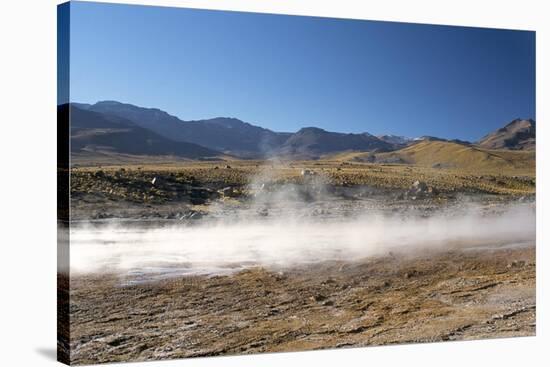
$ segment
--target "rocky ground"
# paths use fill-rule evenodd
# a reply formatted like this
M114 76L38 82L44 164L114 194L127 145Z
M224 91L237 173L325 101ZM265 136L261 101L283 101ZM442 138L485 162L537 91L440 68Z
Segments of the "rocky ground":
M256 268L225 276L175 278L156 282L129 285L117 275L90 275L71 278L70 302L72 363L79 364L286 351L424 342L535 335L535 253L533 244L516 248L453 250L419 255L397 256L393 255L347 262L327 262L311 266L272 269Z
M153 166L120 166L79 168L71 170L71 219L76 220L98 220L115 218L141 220L180 220L199 219L209 215L215 215L220 203L228 208L245 206L258 203L270 196L277 200L274 194L283 192L294 200L306 203L325 201L329 198L348 201L359 201L369 209L374 205L379 209L402 210L414 205L435 209L471 200L491 202L518 201L534 202L535 188L534 174L520 176L497 174L486 174L398 165L347 164L324 162L297 162L284 165L269 165L264 162L245 161L222 165L218 162L181 165Z
M71 350L71 363L79 364L299 350L535 335L535 247L533 242L513 247L470 248L441 246L443 250L419 251L343 261L330 261L287 268L255 267L225 275L203 276L193 275L143 282L132 282L128 275L110 273L73 275L70 280L70 349L61 338L62 348ZM535 174L518 176L489 173L477 173L395 165L349 164L318 162L300 162L270 167L251 161L226 164L212 162L179 166L136 166L82 167L71 171L71 217L78 222L130 221L140 226L152 221L189 224L246 215L256 218L284 216L289 208L306 217L355 217L370 210L390 214L429 216L435 212L456 211L474 202L487 212L517 201L535 208ZM60 294L67 296L67 279L60 274Z

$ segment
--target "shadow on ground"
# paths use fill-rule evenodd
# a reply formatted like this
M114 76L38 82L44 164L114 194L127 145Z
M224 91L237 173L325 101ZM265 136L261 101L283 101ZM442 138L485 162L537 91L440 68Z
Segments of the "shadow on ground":
M37 348L35 351L40 355L47 359L56 361L57 359L57 350L54 348L42 347L44 348Z

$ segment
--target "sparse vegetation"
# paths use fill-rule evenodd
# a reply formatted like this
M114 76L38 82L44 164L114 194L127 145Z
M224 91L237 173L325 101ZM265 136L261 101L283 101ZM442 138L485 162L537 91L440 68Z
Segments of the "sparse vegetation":
M424 182L443 193L453 193L462 192L507 195L530 195L535 193L536 182L534 168L516 171L512 169L500 171L492 170L441 169L423 166L353 162L342 160L321 160L317 161L302 161L273 164L257 161L232 161L229 169L218 162L176 162L159 165L115 165L101 167L82 167L73 169L71 175L71 190L74 200L85 194L93 194L100 195L106 199L150 203L160 203L181 200L190 187L201 187L211 190L218 190L228 186L244 187L257 176L268 170L273 183L304 183L304 178L301 174L302 169L308 169L326 178L327 184L337 186L371 186L377 188L391 190L407 190L417 179ZM154 185L150 182L156 177L166 184ZM527 152L513 152L522 154Z
M366 152L340 154L335 157L339 160L345 161L388 163L396 163L441 169L454 169L465 173L503 175L535 175L535 151L529 151L493 150L485 149L475 146L443 141L423 141L402 149L390 152L378 153Z

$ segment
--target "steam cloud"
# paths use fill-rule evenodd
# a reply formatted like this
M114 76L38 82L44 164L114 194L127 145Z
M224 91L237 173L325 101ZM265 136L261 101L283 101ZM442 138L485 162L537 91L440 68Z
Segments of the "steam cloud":
M529 204L502 205L491 209L472 203L464 203L428 216L406 213L388 215L381 211L364 209L347 211L342 209L350 203L335 196L330 190L323 175L312 174L304 178L304 184L276 184L275 170L285 167L279 160L272 160L273 169L266 168L250 182L248 189L256 193L253 200L231 211L221 204L211 204L214 219L195 225L182 224L151 228L124 225L122 222L99 226L89 224L71 227L70 268L72 274L106 272L152 279L178 275L203 275L226 274L253 266L277 268L333 260L351 261L366 257L394 253L413 253L421 251L454 248L470 248L526 245L535 243L535 209ZM321 215L311 216L312 211L320 211Z
M71 232L71 273L78 274L102 271L130 275L166 276L188 274L224 274L252 266L280 267L319 262L327 260L354 260L370 256L387 254L390 250L395 253L422 251L453 247L500 246L513 246L526 243L535 243L535 216L533 208L525 205L516 205L499 212L485 213L478 207L472 207L453 214L443 213L426 218L369 214L354 219L346 218L323 220L287 218L247 220L227 222L221 221L193 226L172 225L160 228L147 229L117 225L98 227L85 226L73 228Z

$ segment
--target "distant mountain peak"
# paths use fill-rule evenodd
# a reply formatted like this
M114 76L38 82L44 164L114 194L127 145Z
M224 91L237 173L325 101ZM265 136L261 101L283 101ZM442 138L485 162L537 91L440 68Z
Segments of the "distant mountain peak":
M102 100L104 101L99 101L94 104L96 105L131 105L129 104L120 102L113 100Z
M299 129L297 133L326 133L327 131L321 128L310 126L306 127L304 127L300 129Z
M239 119L232 117L216 117L214 118L205 120L201 120L197 121L200 123L213 124L227 128L237 128L243 126L254 126L250 124Z
M483 137L477 144L488 149L501 149L524 150L534 150L536 146L536 121L530 118L526 119L516 118L503 127L496 130Z
M511 130L526 129L535 128L536 124L534 120L530 118L528 119L516 118L499 130L506 130L510 131Z
M363 133L344 133L332 132L316 127L305 127L290 136L278 151L278 154L284 156L291 156L303 158L318 158L323 155L344 151L385 151L393 149L392 145L383 141L372 135Z
M386 134L384 135L380 135L376 137L380 139L381 140L387 142L387 143L395 145L397 147L401 147L405 146L413 141L414 139L408 137L390 134Z

